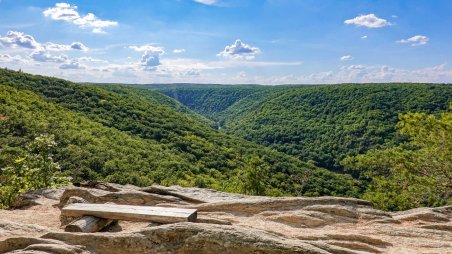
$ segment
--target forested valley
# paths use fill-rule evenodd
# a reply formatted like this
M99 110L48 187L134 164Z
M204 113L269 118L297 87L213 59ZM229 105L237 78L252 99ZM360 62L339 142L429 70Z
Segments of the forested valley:
M98 180L143 186L154 184L206 187L229 192L275 196L321 196L326 195L365 198L385 210L401 210L413 207L451 204L452 174L452 121L450 105L452 101L452 86L444 84L354 84L309 86L207 85L184 84L156 85L81 84L58 79L2 69L0 75L0 192L0 205L7 206L15 192L25 190L37 179L48 184L41 168L52 168L59 172L55 177L55 185L61 177L73 182Z

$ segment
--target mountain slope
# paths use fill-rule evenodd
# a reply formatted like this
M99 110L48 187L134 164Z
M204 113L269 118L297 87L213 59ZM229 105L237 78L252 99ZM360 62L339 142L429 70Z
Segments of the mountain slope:
M63 169L70 172L71 176L78 180L82 179L87 180L107 178L118 182L125 182L143 185L152 183L152 179L156 178L154 174L160 174L162 179L167 179L169 172L177 171L179 164L189 164L183 157L170 151L167 147L151 140L144 140L92 121L84 116L65 109L60 106L46 102L30 91L16 89L10 86L0 85L0 111L2 116L1 127L1 150L2 156L1 167L9 163L7 155L13 148L17 153L20 148L25 147L30 141L41 134L52 134L56 136L58 148L55 158Z
M212 119L218 119L219 114L238 101L252 94L266 89L266 87L258 86L230 86L226 85L222 86L209 86L207 85L202 87L200 86L190 87L172 86L155 88L151 86L147 88L155 89L171 97L176 99L180 102L196 112Z
M273 195L291 194L320 195L340 195L357 196L359 191L358 183L349 176L336 174L267 148L216 131L186 114L174 110L147 95L141 97L139 91L133 92L127 88L103 89L97 86L76 84L59 79L31 75L12 71L0 70L0 85L2 85L1 111L4 136L1 144L1 153L22 148L33 138L41 134L53 134L59 145L56 156L62 168L79 179L105 179L109 181L142 185L152 182L163 184L176 184L206 187L231 191L241 191L240 186L244 172L253 156L258 156L262 167L269 168L270 176L269 181L265 183L266 193ZM1 163L8 163L7 156L3 155Z
M409 112L425 112L430 113L447 110L448 102L452 101L452 86L448 85L414 84L371 84L367 85L343 85L299 87L289 88L278 93L267 92L260 101L250 97L245 98L227 109L222 115L226 132L251 140L305 160L314 160L319 166L334 169L340 168L339 162L346 156L359 154L373 148L392 146L402 141L402 137L397 135L394 127L398 120L398 114Z
M216 123L212 120L201 114L196 112L180 102L172 98L161 93L154 92L153 89L149 89L145 88L141 85L136 86L130 85L104 84L92 84L106 90L112 91L116 93L123 94L137 98L145 99L149 102L157 103L158 104L162 104L174 110L190 117L197 121L217 129Z
M452 101L452 86L444 84L351 84L347 85L295 86L270 87L254 86L247 88L230 86L226 88L192 88L178 89L174 92L162 91L179 100L192 109L216 120L224 132L237 136L297 157L304 161L313 160L317 165L333 170L341 170L340 162L345 156L360 154L374 148L393 146L403 141L403 137L398 136L394 127L398 119L398 115L409 111L433 113L446 110L448 103ZM227 90L230 103L222 103L223 107L218 107L217 94L221 94ZM253 92L243 93L244 90ZM204 108L210 111L205 112Z

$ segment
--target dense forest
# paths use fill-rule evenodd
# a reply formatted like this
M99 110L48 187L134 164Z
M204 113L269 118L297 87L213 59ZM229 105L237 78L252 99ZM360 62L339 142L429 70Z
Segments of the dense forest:
M157 87L159 91L177 100L191 109L211 119L218 120L220 113L224 111L236 102L250 95L270 88L271 87L259 86L241 86L237 85L233 86L220 86L177 86ZM153 86L146 86L149 88L157 88Z
M11 205L14 196L9 194L28 190L33 186L38 187L90 180L99 180L143 186L153 184L207 187L223 191L272 196L295 195L313 196L328 195L367 198L383 210L400 210L412 207L441 205L452 203L452 147L451 143L452 121L449 104L452 100L452 85L442 84L355 84L312 86L279 86L157 85L79 84L59 79L0 69L0 207Z
M358 196L362 186L348 175L336 174L280 152L219 132L210 126L211 122L172 99L154 91L117 86L99 86L78 84L59 79L33 75L7 70L0 70L0 168L11 166L20 158L25 158L30 153L26 148L38 137L51 135L54 139L56 146L52 153L52 158L66 174L71 176L72 181L91 180L103 180L120 183L129 183L143 186L154 183L166 185L177 184L185 186L208 187L221 190L264 195L327 195ZM267 177L258 182L256 188L250 188L244 185L244 180L249 173L258 169L268 170Z
M343 168L339 162L346 157L364 153L371 149L391 147L405 141L406 137L398 134L395 127L398 121L398 115L410 112L438 113L447 110L448 102L452 101L452 86L437 84L345 84L339 85L304 86L282 86L245 89L241 87L226 86L220 89L207 87L190 89L189 88L157 89L179 100L192 109L216 121L221 126L222 131L277 150L305 161L313 161L315 165L335 171L342 172ZM223 100L212 99L211 94L228 97Z

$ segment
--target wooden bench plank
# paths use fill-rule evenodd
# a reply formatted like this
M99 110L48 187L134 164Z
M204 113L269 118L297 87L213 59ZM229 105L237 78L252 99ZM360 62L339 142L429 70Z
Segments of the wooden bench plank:
M140 206L108 204L97 204L75 203L65 206L62 210L62 215L75 217L88 215L106 219L118 220L141 221L149 221L166 224L166 223L187 222L195 222L197 217L197 209L187 209L168 207Z

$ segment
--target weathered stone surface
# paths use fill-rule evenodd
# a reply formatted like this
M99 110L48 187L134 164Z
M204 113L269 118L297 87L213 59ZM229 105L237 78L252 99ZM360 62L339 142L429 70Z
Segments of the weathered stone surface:
M123 253L132 250L137 253L235 253L328 253L310 244L292 240L269 234L266 232L249 228L191 223L179 223L175 224L148 228L132 233L107 233L85 234L55 233L49 233L43 236L43 238L50 239L55 239L67 243L76 245L95 246L94 251L102 253Z
M417 221L440 222L446 222L450 221L451 216L452 212L448 211L446 206L445 208L441 209L422 208L414 209L407 211L397 213L392 217L395 219L401 221Z
M86 247L77 245L68 244L58 240L41 238L23 237L19 237L15 238L10 238L4 241L0 242L0 253L50 253L63 254L86 253L93 253L86 250Z
M277 198L250 196L225 193L206 189L156 186L141 188L129 185L125 186L114 184L93 182L87 188L77 187L64 187L57 191L43 190L32 194L37 205L25 209L0 212L0 253L199 253L356 253L452 253L452 207L422 208L394 213L385 212L372 208L369 202L357 199L330 197L308 198ZM135 205L152 205L198 209L199 223L180 223L165 225L121 221L105 231L91 234L64 232L58 223L59 211L50 204L62 207L67 204L77 202L126 204ZM36 219L24 219L19 215L36 216ZM44 214L48 220L43 222Z
M38 225L34 224L27 224L17 223L10 221L4 220L0 220L0 241L10 237L14 237L24 235L40 235L51 231L52 229ZM1 250L0 253L2 253Z
M114 192L90 188L84 188L72 187L65 190L62 195L58 207L62 208L68 201L72 197L78 197L83 199L90 203L103 203L112 202L117 204L140 205L154 205L164 203L183 203L181 199L173 196L166 196L155 194L153 194L135 190L122 190Z

